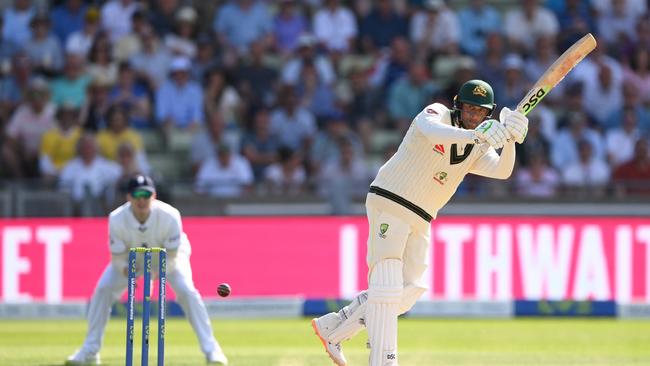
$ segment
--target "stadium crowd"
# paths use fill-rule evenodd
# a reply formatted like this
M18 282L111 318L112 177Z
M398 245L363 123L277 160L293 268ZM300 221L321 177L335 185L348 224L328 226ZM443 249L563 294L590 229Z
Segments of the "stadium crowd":
M448 105L464 80L481 77L494 87L497 107L514 107L533 83L562 52L583 35L592 31L600 44L530 115L530 129L525 144L519 145L517 167L507 186L476 177L466 180L460 188L460 195L515 195L546 198L569 193L602 197L650 194L650 17L647 0L523 0L519 1L367 0L241 0L219 1L156 0L62 1L2 0L0 52L0 179L11 181L23 179L68 192L75 201L104 195L136 172L150 174L164 182L191 181L195 193L232 198L251 193L295 196L312 192L335 200L364 195L377 169L395 149L412 118L432 101Z

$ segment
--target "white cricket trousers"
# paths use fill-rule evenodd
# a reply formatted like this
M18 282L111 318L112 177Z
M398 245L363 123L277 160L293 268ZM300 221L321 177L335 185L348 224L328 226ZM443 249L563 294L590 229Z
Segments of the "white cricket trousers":
M178 301L197 335L202 351L206 354L215 350L218 344L213 334L209 317L203 301L192 280L192 272L189 260L189 256L179 252L173 266L168 266L167 281L175 293ZM91 299L87 317L88 321L88 332L83 347L87 351L95 353L99 352L102 344L105 328L108 321L113 303L119 299L124 292L127 286L128 279L109 263L98 281ZM156 314L152 313L151 318L156 318ZM136 319L136 328L138 323Z

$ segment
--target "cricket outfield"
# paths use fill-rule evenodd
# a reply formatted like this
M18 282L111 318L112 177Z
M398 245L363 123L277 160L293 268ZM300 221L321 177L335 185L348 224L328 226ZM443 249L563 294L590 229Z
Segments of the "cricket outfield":
M400 366L456 365L650 365L650 321L606 319L527 319L505 320L399 319ZM230 360L230 366L281 366L332 365L312 331L308 318L285 320L213 320L216 335ZM87 324L81 320L1 320L0 325L0 365L61 365L66 357L81 345ZM169 318L167 324L166 365L204 365L205 361L187 320ZM125 319L115 318L109 322L101 355L104 365L120 365L124 363L125 341ZM350 365L367 365L366 332L343 344ZM136 345L140 340L140 326L137 322ZM135 359L139 360L139 347L135 347ZM156 348L156 338L152 337L152 349ZM155 360L155 352L152 352L150 364Z

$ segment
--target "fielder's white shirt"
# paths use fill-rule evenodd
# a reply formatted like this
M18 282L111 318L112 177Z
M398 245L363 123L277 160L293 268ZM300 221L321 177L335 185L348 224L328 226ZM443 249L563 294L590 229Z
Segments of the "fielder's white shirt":
M131 209L131 203L128 202L117 208L109 215L109 245L111 254L118 255L127 253L128 249L143 246L165 248L169 250L176 250L190 252L190 244L186 235L183 231L180 212L170 205L155 199L151 204L151 212L145 223L140 223L135 217Z
M491 177L507 177L513 167L498 163L500 158L494 149L487 144L475 145L474 132L453 126L450 111L444 105L437 103L428 106L416 116L397 151L380 169L371 185L380 187L402 197L415 204L429 213L432 217L436 217L437 211L445 205L455 192L466 174L470 173Z

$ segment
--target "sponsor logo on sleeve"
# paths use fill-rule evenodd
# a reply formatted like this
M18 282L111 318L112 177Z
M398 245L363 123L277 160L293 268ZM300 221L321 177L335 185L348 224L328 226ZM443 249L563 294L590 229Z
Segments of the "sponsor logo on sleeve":
M443 185L446 183L448 176L448 174L447 173L443 171L440 171L435 173L433 179L440 184Z
M445 149L443 144L436 144L433 149L433 151L441 155L444 155L445 153Z

